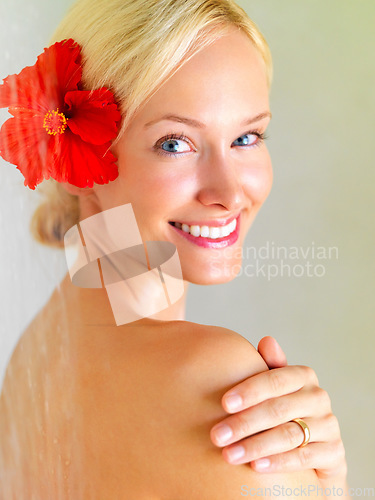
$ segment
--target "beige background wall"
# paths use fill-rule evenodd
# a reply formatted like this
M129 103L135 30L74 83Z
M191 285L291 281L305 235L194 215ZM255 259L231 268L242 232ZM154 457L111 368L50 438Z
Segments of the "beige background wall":
M374 254L374 196L375 172L373 159L375 100L374 32L375 0L243 0L238 2L260 26L270 44L274 59L275 74L271 97L272 120L268 142L274 165L274 187L248 236L241 275L229 284L211 287L192 286L188 299L188 320L228 327L246 336L255 345L263 335L274 335L284 348L291 364L308 364L316 370L321 384L330 393L334 410L340 421L350 469L349 483L357 488L375 487L375 435L372 424L375 411L374 315L375 277ZM19 335L66 271L63 254L39 247L28 238L27 226L36 198L35 193L23 187L23 178L15 168L0 161L0 379ZM35 61L71 0L0 0L0 78L17 71ZM271 250L285 253L272 259ZM329 246L335 249L328 259ZM1 109L0 120L7 114ZM268 272L278 276L267 278Z

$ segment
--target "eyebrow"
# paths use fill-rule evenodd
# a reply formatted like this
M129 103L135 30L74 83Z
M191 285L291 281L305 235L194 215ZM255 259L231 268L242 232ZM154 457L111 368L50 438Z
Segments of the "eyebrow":
M207 126L201 122L194 119L180 116L172 114L166 114L161 117L146 123L144 127L147 128L151 126L160 121L165 120L175 121L180 123L184 123L190 126L197 128L204 128ZM272 118L272 112L267 111L245 120L239 125L245 126L259 121L267 117Z

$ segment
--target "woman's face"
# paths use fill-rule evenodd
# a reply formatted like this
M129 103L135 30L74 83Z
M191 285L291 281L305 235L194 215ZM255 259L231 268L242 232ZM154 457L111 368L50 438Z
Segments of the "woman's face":
M262 59L245 34L233 31L193 57L178 70L137 114L113 150L118 158L119 178L105 186L97 186L97 194L102 210L126 203L131 203L144 241L159 240L172 242L177 248L185 281L201 284L221 283L231 279L240 271L242 247L247 231L270 191L272 182L272 170L270 157L262 138L270 119L267 81Z

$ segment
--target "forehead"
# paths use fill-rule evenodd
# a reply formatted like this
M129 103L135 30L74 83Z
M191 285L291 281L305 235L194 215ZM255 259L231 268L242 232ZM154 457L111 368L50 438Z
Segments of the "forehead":
M214 119L218 121L228 121L228 112L247 116L251 113L255 114L268 110L268 85L265 65L261 56L245 33L236 30L220 38L196 54L181 67L153 96L143 109L141 119L146 120L151 120L166 111L179 113L194 117L208 123Z

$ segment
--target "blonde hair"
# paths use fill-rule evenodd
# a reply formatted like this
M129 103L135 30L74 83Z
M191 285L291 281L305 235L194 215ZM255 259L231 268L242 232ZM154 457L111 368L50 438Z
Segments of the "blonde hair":
M227 33L230 28L236 27L247 35L262 56L269 85L272 79L272 64L270 50L260 31L244 10L231 0L77 0L54 34L52 42L72 37L82 48L83 84L86 89L95 89L103 86L111 89L114 94L122 115L122 124L119 137L134 115L179 68L199 51ZM68 229L79 221L79 208L78 197L67 193L62 185L50 178L39 190L46 195L46 200L34 213L31 223L31 231L37 241L52 246L63 247L63 236Z

